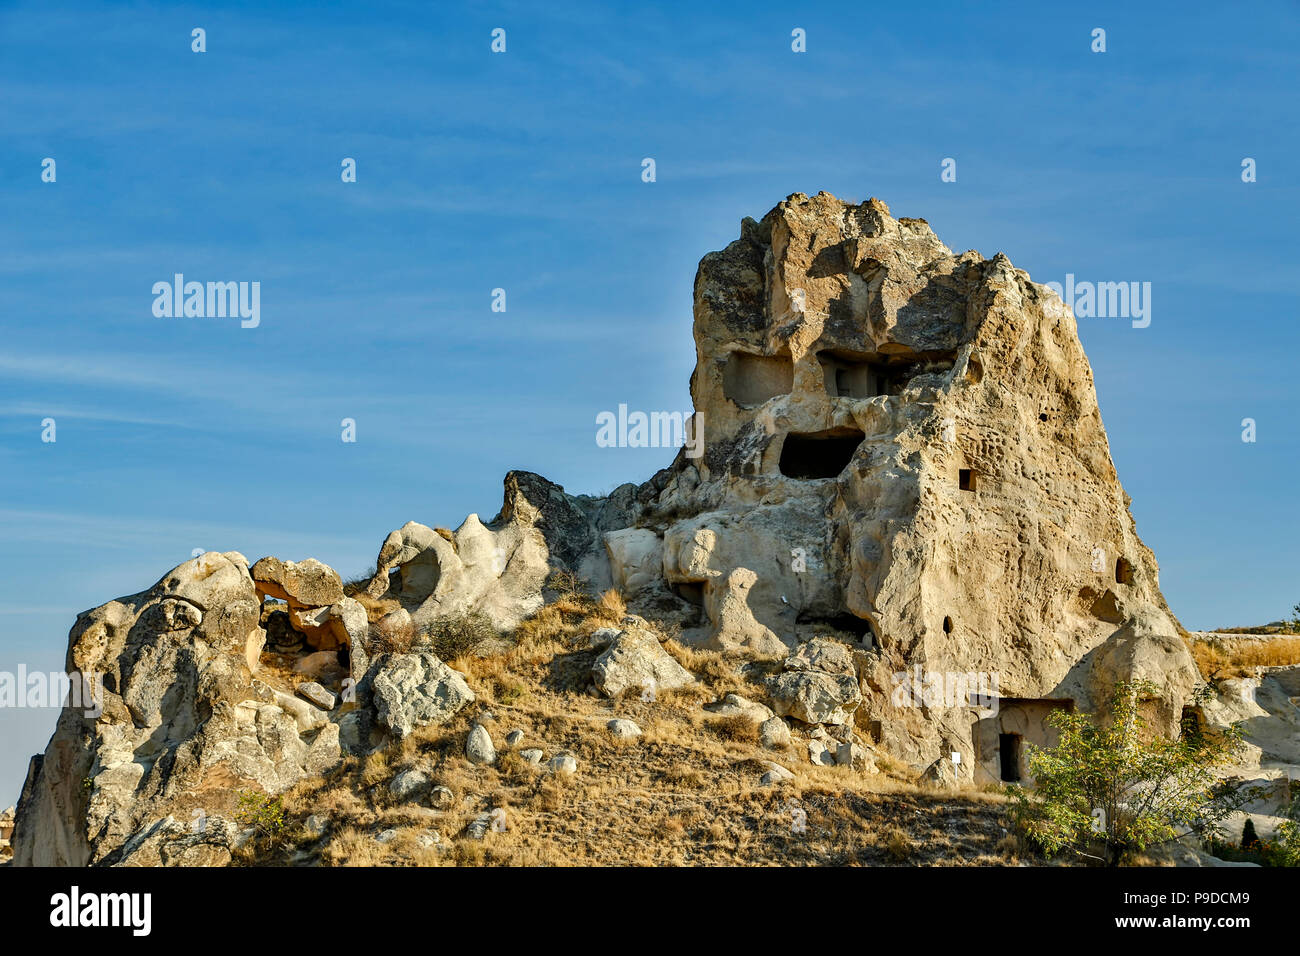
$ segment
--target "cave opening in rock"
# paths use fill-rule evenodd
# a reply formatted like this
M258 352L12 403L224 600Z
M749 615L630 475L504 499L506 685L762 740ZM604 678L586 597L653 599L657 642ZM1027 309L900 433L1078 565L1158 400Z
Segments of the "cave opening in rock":
M945 616L942 623L942 626L944 633L949 634L953 632L953 622L951 616Z
M887 393L888 375L883 364L866 359L862 356L835 350L827 350L817 354L822 367L826 392L832 397L866 398Z
M975 473L972 469L967 468L963 469L959 469L959 490L971 492L976 491L976 477Z
M741 406L750 407L760 405L772 398L791 393L793 386L793 363L790 354L769 356L737 351L728 356L723 371L723 390L725 397Z
M810 625L816 629L825 629L853 636L859 643L869 645L878 644L872 622L847 611L829 614L815 614L801 613L797 615L796 625Z
M822 367L826 393L832 397L863 398L900 394L915 376L926 373L947 371L952 367L955 357L954 351L918 352L903 351L887 352L859 352L834 348L819 351L816 356Z
M1000 769L1000 777L1003 782L1019 782L1021 778L1021 746L1022 738L1020 734L1010 733L1001 733L999 737Z
M1117 559L1115 571L1115 579L1117 583L1126 585L1132 583L1133 577L1133 565L1126 559L1121 557Z
M702 583L692 582L682 582L671 585L672 591L688 603L697 607L704 607L704 592Z
M779 463L780 472L787 477L802 479L823 479L837 477L848 464L866 435L858 429L841 428L814 433L794 433L787 435L783 443Z

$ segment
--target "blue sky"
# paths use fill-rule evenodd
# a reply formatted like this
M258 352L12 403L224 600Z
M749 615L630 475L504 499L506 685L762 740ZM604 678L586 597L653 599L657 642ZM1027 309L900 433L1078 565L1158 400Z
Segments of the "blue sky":
M495 515L508 468L536 470L574 492L603 492L668 464L670 450L597 448L594 418L602 409L689 409L692 280L698 260L793 191L887 200L896 216L925 217L953 250L1002 251L1037 280L1151 281L1152 325L1135 330L1126 319L1079 319L1117 466L1173 610L1193 629L1278 619L1299 599L1300 522L1294 490L1298 445L1296 246L1300 5L1093 4L1078 14L1042 4L817 5L753 4L377 4L325 11L298 4L0 6L0 290L0 670L59 668L75 613L147 587L196 548L325 560L347 576L370 564L385 534L408 520L455 525L469 512ZM153 316L151 286L180 272L191 279L261 282L261 323ZM15 798L27 757L45 746L54 712L0 710L0 806ZM357 183L340 182L342 158L357 159ZM494 27L507 30L507 53L489 52ZM957 182L939 181L944 157L957 159ZM1258 182L1241 182L1242 158L1257 160ZM191 52L192 28L207 30L207 53ZM357 442L340 441L341 419L356 419ZM42 158L57 160L57 182L41 182ZM807 30L807 53L791 52L793 28ZM507 312L490 311L492 289L507 290ZM43 418L57 419L57 442L41 442ZM657 182L641 182L642 158L656 159ZM1107 52L1091 52L1093 27L1106 29ZM1257 420L1257 442L1240 441L1245 417Z

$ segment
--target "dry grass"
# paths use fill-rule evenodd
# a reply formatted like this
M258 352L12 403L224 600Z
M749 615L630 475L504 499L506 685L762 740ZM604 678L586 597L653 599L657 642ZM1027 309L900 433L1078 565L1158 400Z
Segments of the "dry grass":
M1207 640L1193 640L1189 642L1190 650L1202 675L1208 680L1250 676L1254 676L1256 668L1263 666L1286 666L1300 663L1300 637L1281 636L1268 639L1249 639L1215 638Z
M601 595L597 607L608 617L621 621L627 612L626 604L621 594L616 589L609 589Z
M637 696L613 701L588 694L590 667L598 653L586 647L586 635L623 612L619 601L570 595L543 609L520 627L509 650L491 657L463 656L452 662L498 719L489 726L500 753L495 767L474 766L464 756L465 739L479 707L469 708L444 726L423 728L393 748L360 759L350 758L327 778L308 781L284 795L291 838L270 862L295 864L440 866L681 865L949 865L1007 862L1004 798L997 794L929 792L887 774L865 775L761 749L754 722L742 716L717 718L702 710L702 704L730 691L761 699L761 694L725 655L673 645L668 650L702 678L697 687L644 702ZM387 788L394 773L417 768L454 795L446 809L393 799ZM524 731L524 747L540 747L548 759L562 749L574 754L580 769L571 777L554 775L505 747L504 736L515 728ZM472 819L497 807L505 811L506 829L474 841L464 832ZM614 740L603 728L612 716L635 720L645 733L633 742ZM794 782L763 788L757 780L772 759L796 770ZM300 825L310 813L328 818L329 830L316 838ZM794 827L791 806L806 814L806 828ZM385 844L375 838L387 828L398 832Z
M754 744L758 742L759 736L758 725L749 717L743 714L736 714L728 716L716 718L706 721L706 725L711 732L721 740L740 743Z

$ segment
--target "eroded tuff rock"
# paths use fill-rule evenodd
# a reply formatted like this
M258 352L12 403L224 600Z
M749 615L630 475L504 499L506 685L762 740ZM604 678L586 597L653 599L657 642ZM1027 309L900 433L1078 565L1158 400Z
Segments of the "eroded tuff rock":
M371 594L395 597L418 618L476 606L505 627L542 603L546 571L561 567L622 591L633 612L682 623L686 638L716 649L758 656L784 656L815 635L832 635L862 649L853 666L864 697L853 718L877 735L876 742L919 769L964 751L959 773L985 781L1005 773L999 740L1051 743L1046 718L1057 706L1103 707L1116 680L1142 676L1158 685L1148 710L1160 729L1173 733L1198 675L1159 589L1155 558L1139 539L1109 453L1090 370L1069 308L1002 255L953 254L920 219L896 219L879 199L852 205L824 193L792 195L760 220L745 219L738 240L702 259L695 283L696 366L690 382L703 456L684 455L641 486L624 485L607 498L574 497L538 476L510 473L502 513L486 527L473 516L449 537L410 523L385 541ZM937 703L899 688L934 676L950 689L966 680L996 686L997 712L946 695Z
M276 795L305 777L322 775L338 764L346 751L361 752L406 734L412 726L446 719L474 697L461 678L430 653L380 654L371 669L367 616L360 604L333 587L339 576L320 562L289 563L267 558L257 564L257 582L242 554L209 552L175 568L150 589L82 614L70 633L66 670L90 677L95 692L64 708L45 754L33 758L18 807L13 846L16 865L133 865L225 863L245 837L231 821L236 792L246 789ZM341 627L334 650L282 655L266 647L266 633L259 625L266 596L303 608L303 602L330 601Z
M150 590L82 614L70 635L67 668L104 678L104 713L65 709L45 754L34 758L17 812L14 848L16 863L223 862L239 837L226 820L197 837L184 825L191 813L244 786L277 793L304 775L453 715L474 697L462 680L426 649L398 652L371 633L418 632L439 618L478 610L504 631L544 604L552 571L573 571L596 591L617 586L634 614L679 623L685 640L748 657L789 658L769 678L771 709L800 723L832 758L867 766L853 726L871 737L871 745L943 783L992 780L1021 768L1020 742L1051 744L1047 718L1056 707L1103 707L1116 681L1141 676L1157 687L1144 707L1159 729L1173 733L1199 677L1160 591L1155 558L1139 539L1110 456L1089 368L1069 308L1002 255L953 254L920 219L896 219L879 199L855 205L824 194L793 194L760 220L744 219L738 240L701 260L694 288L695 369L690 383L702 456L681 455L642 485L625 484L606 497L574 496L536 474L509 472L501 512L486 524L472 514L454 531L409 522L386 537L362 602L344 594L338 575L320 562L246 561L239 553L208 554L178 567ZM648 686L661 690L692 679L635 617L622 630L592 634L595 685L608 696ZM273 652L339 699L332 710L302 698L258 669ZM775 717L765 722L764 744L786 747L790 728ZM995 706L965 697L971 686L992 690ZM551 762L561 771L577 765L563 753ZM383 606L384 617L371 625L366 609Z
M66 670L95 676L102 685L102 709L65 707L45 755L34 760L20 802L14 844L16 864L69 865L118 861L142 829L150 830L165 813L183 818L238 785L278 792L305 775L325 772L341 758L338 729L319 709L258 679L254 674L265 636L258 625L260 605L246 559L241 554L209 552L177 567L149 590L81 614L69 637Z
M432 651L420 649L410 653L390 654L378 663L370 686L378 723L399 739L406 737L418 727L445 722L476 698L463 676L446 665Z
M626 626L596 659L592 666L593 682L598 691L608 697L617 697L630 689L639 689L647 698L662 691L678 689L694 682L695 678L662 647L658 636L641 621L634 618L625 622Z

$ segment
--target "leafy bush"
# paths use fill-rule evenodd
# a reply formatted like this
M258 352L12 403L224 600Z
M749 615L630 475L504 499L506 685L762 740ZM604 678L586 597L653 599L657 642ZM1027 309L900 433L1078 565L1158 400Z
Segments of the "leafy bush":
M272 798L265 794L255 791L241 791L237 797L237 808L235 812L235 820L243 826L252 827L256 832L258 840L264 845L275 846L282 842L287 822L284 808L280 797Z
M1060 733L1059 743L1051 749L1030 748L1029 769L1036 785L1033 793L1012 786L1018 822L1028 838L1050 856L1064 851L1117 866L1135 854L1177 838L1190 831L1212 839L1221 837L1221 824L1226 817L1259 795L1258 788L1246 788L1215 773L1241 749L1240 732L1234 729L1215 733L1184 734L1174 741L1148 732L1138 703L1155 695L1156 689L1149 681L1123 682L1116 687L1108 721L1091 714L1057 710L1047 719Z

